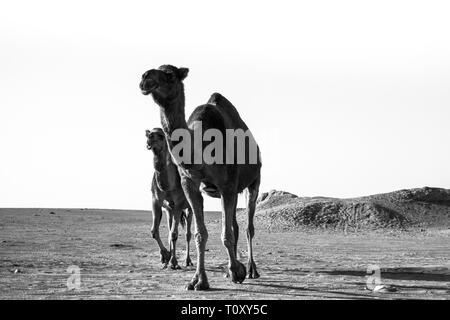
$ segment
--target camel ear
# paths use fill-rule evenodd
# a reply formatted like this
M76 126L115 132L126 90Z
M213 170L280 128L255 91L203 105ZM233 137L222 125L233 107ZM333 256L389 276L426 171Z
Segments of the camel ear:
M185 79L187 77L189 70L188 68L179 68L178 71L179 78L181 81Z
M148 130L146 130L146 137L149 137L150 133L150 131Z

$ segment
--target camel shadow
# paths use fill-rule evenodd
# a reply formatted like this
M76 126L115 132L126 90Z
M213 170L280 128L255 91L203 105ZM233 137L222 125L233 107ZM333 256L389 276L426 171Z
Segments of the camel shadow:
M210 292L223 292L221 293L229 292L247 294L258 294L272 296L276 299L280 299L280 296L290 296L294 298L304 298L309 299L314 298L323 299L324 297L338 299L374 299L368 291L367 294L352 293L329 290L321 290L312 288L300 287L291 285L293 280L280 280L271 278L274 274L264 268L260 270L267 275L257 279L247 279L240 285L236 284L236 288L227 288L213 287L207 290ZM226 263L211 267L205 269L207 272L216 273L224 275L226 268ZM309 272L301 271L303 276Z
M252 283L246 282L245 285L247 286L256 287L251 289L235 288L232 289L228 288L211 288L207 291L212 293L217 292L226 292L241 293L251 295L258 294L263 295L274 296L274 299L281 299L281 296L289 296L295 298L304 298L309 299L313 298L324 299L322 298L348 299L371 300L375 298L369 295L365 295L354 293L349 293L336 291L311 289L272 284ZM277 291L267 290L258 290L257 286L258 287L273 289L278 289ZM286 290L294 291L296 292L286 292ZM326 294L332 294L335 296L330 296ZM280 292L280 289L285 291Z
M380 271L381 277L385 279L398 280L421 281L448 282L450 282L450 270L447 268L425 267L406 267L402 268L381 268ZM319 270L315 272L325 274L331 275L346 276L354 276L365 277L368 275L365 270L337 269L332 270Z
M383 297L374 294L370 291L365 292L363 291L366 286L366 279L368 275L365 270L337 269L290 269L285 270L265 268L262 270L265 275L256 282L247 282L246 285L272 288L279 292L283 290L283 294L287 294L295 296L300 296L299 292L314 292L319 293L322 298L326 295L331 298L370 299L396 299L395 293L383 294ZM425 285L421 283L403 284L394 284L400 293L413 293L418 290L433 290L440 291L444 294L450 293L450 287L448 284L450 281L450 270L445 267L406 267L402 268L381 268L381 276L383 280L388 279L395 280L444 282L445 283L434 285ZM324 274L332 276L348 276L359 277L353 280L349 279L345 281L347 289L356 290L356 292L349 292L333 290L323 288L300 286L293 286L295 282L291 279L272 279L279 274L303 277L310 275L317 275Z
M421 281L450 282L450 269L447 267L401 267L397 268L380 268L381 277L385 279L398 280ZM310 274L323 274L335 276L346 276L365 277L369 275L366 270L360 269L335 269L313 268L283 269L264 268L265 272L272 275L280 274L296 276L306 276Z
M338 298L336 299L343 298L364 299L368 299L372 300L374 297L370 295L370 293L365 294L357 293L352 293L340 291L331 290L323 289L325 290L319 289L302 287L298 287L290 285L275 284L276 281L273 281L265 283L246 283L246 285L254 286L258 286L276 289L282 290L286 290L295 291L295 292L286 293L285 291L281 294L295 296L312 297L310 293L317 293L319 298ZM270 292L270 293L279 295L281 292ZM334 296L327 296L326 294L331 295L336 295ZM255 292L253 289L249 292ZM262 292L267 294L268 292ZM300 294L302 292L305 294Z
M359 299L363 300L370 299L396 299L396 293L385 293L381 296L369 291L364 290L366 284L365 280L368 275L365 270L339 269L302 268L296 269L282 269L262 268L261 272L263 276L259 279L253 280L246 279L242 286L238 288L210 288L211 292L225 292L229 291L238 292L245 294L260 294L268 296L273 296L275 300L282 296L290 296L293 298L300 298ZM418 281L450 282L450 269L443 267L406 267L402 268L381 268L381 275L382 279ZM289 279L276 279L280 274L285 275L304 277L310 275L348 276L359 277L353 280L346 281L346 289L355 290L352 292L335 290L324 287L311 287L307 284L303 285L293 285L300 282ZM436 285L424 285L415 283L410 285L400 284L394 286L402 293L412 293L417 290L435 290L444 291L448 293L450 288L446 285L442 286ZM207 268L211 272L223 273L224 265L218 265L220 266Z
M413 294L419 290L421 291L426 290L434 291L437 297L449 296L450 292L449 287L420 285L393 285L398 291L390 292L386 292L381 294L361 289L366 287L366 282L349 282L347 289L354 290L354 292L332 290L325 288L317 288L297 287L290 285L278 284L273 282L292 283L292 281L279 280L273 281L268 281L264 283L247 283L247 285L258 287L258 286L271 288L277 290L272 292L252 290L250 291L267 294L281 295L288 295L294 297L299 297L312 298L316 297L322 299L345 299L366 300L381 299L385 300L408 299L409 294ZM279 290L283 290L282 294Z

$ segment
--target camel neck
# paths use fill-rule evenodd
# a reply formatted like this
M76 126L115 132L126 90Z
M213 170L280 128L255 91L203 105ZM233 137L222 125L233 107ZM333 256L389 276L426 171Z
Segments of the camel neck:
M184 96L182 99L178 99L169 104L167 104L163 107L160 107L160 111L161 121L163 127L163 131L170 136L174 130L181 128L185 129L187 126L185 117L184 102Z
M172 163L169 152L165 155L155 155L154 160L154 167L156 175L157 182L159 187L162 191L170 191L176 188L177 182L175 178L177 175L177 170L176 166Z
M181 92L176 99L162 101L162 99L155 100L160 107L160 115L162 127L166 138L169 149L169 153L177 145L179 140L172 141L174 131L178 129L183 129L187 131L192 135L194 133L188 128L185 116L185 103L184 92L182 89Z
M167 139L167 140L171 150L174 146L171 139L173 132L178 129L188 129L185 117L185 103L184 92L176 99L172 101L168 102L167 101L164 105L160 105L160 114L162 127Z

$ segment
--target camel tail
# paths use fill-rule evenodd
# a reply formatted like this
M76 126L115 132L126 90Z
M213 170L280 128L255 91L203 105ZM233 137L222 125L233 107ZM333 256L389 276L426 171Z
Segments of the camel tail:
M183 210L181 214L180 221L180 223L183 229L185 229L186 223L186 219L187 219L185 211Z

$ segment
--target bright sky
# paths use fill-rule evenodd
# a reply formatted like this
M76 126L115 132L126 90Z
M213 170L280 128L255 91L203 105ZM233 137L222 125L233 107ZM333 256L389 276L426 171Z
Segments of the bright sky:
M305 196L351 197L426 185L450 188L450 40L450 6L447 1L270 1L234 1L40 1L7 1L0 7L0 207L70 207L150 209L150 185L152 173L152 153L146 149L145 129L160 126L158 108L150 97L141 95L138 86L142 72L164 63L191 68L185 81L187 116L197 106L206 102L213 92L220 92L236 106L261 147L263 162L261 191L281 189ZM220 209L219 199L207 199L206 210Z

